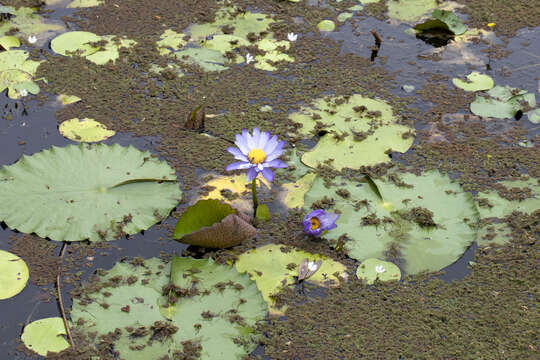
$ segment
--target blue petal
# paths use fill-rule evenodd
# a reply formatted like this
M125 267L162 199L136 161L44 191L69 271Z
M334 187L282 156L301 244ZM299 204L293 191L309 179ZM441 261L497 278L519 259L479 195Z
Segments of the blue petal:
M248 159L246 155L241 152L242 151L237 148L233 147L229 147L228 146L227 151L233 155L235 159L243 161L248 162Z
M315 217L319 218L319 217L324 215L325 214L324 210L320 209L316 209L305 215L303 221L308 221L312 218Z
M274 151L267 155L266 161L271 161L277 158L283 154L283 148L285 144L285 141L280 141L278 145Z
M274 173L268 168L264 168L262 171L263 176L270 182L273 182L274 178Z
M261 132L259 139L258 146L258 148L263 149L264 152L264 149L271 136L269 132Z
M247 181L250 182L257 177L258 173L256 167L251 167L247 172Z
M273 159L275 160L265 162L264 164L266 167L279 168L287 168L288 166L287 164L282 161L278 159Z
M327 230L332 229L336 227L335 224L336 220L339 218L339 214L331 213L325 213L324 215L318 216L318 218L321 224L321 228Z
M248 162L236 162L227 166L225 170L227 171L245 169L251 167L251 164Z
M245 136L249 150L255 148L255 143L253 137L247 130L243 129L243 135Z
M275 150L279 143L278 142L277 137L275 134L266 144L263 149L263 151L267 154L271 153Z
M245 156L246 155L249 153L249 148L247 143L247 139L244 135L244 134L241 135L237 134L236 137L236 141L235 143Z

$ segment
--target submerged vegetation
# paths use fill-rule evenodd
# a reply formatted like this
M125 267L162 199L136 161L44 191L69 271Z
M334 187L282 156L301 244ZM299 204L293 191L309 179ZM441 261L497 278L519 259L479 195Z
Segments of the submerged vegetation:
M278 1L254 0L144 1L56 1L8 0L0 8L0 90L3 94L0 141L0 246L0 305L13 326L2 331L4 352L55 359L207 359L510 358L537 358L540 211L539 116L537 80L528 73L539 64L518 64L511 73L512 50L538 60L537 47L524 41L540 32L540 12L525 1L494 1L380 0ZM54 298L60 309L44 310L39 305ZM10 342L14 337L25 345L16 349ZM33 309L18 305L35 302Z

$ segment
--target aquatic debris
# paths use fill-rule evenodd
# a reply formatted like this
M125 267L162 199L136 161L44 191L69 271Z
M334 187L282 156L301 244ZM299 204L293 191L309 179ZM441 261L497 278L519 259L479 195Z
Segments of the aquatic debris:
M304 258L306 259L303 259L298 267L298 274L297 281L300 282L306 280L307 280L314 275L321 266L322 264L322 260L315 261L311 261L310 262L308 258Z
M29 278L29 270L24 260L17 256L4 250L0 250L0 284L3 284L0 288L0 300L11 298L21 292L25 287Z
M66 332L63 319L59 317L51 317L34 321L24 327L21 339L26 347L31 350L42 356L46 356L48 352L60 352L70 347L69 343L65 340L64 336Z
M146 229L165 218L180 200L181 194L174 169L165 162L157 159L148 151L142 152L131 146L124 147L117 144L110 146L102 144L82 144L63 147L52 147L29 156L24 154L15 164L4 166L0 169L0 197L5 200L0 203L0 219L11 228L26 233L36 233L41 237L59 241L79 241L89 239L93 241L112 240L125 234L133 234Z
M246 64L251 64L249 63L254 62L254 58L251 54L247 53L246 56Z
M291 32L287 34L287 38L289 41L294 42L297 40L298 36L299 35L292 33L294 32Z
M285 308L278 308L274 296L285 286L292 285L296 283L295 277L299 274L298 266L304 259L309 258L315 265L320 261L322 262L316 271L312 263L311 268L314 272L309 279L309 281L321 286L335 286L339 285L339 278L347 279L346 267L340 263L322 255L309 253L298 249L276 244L269 244L248 251L238 256L235 266L239 272L248 272L251 278L256 281L257 285L269 307L271 313L278 314L284 312Z
M430 171L419 176L409 173L390 173L383 179L367 179L363 181L353 181L340 177L333 179L333 185L326 187L323 178L316 178L311 189L306 193L304 209L308 210L312 206L319 208L324 200L325 211L340 211L340 215L336 222L338 228L323 235L334 246L341 246L340 242L344 242L343 248L351 258L362 261L368 258L386 258L397 259L404 264L404 269L412 274L424 271L436 271L456 261L477 237L478 214L471 195L463 191L457 183L451 182L449 178L435 171ZM342 193L348 192L348 196L331 196L340 189Z
M393 281L391 280L399 281L401 277L401 272L399 268L393 263L384 261L374 258L370 258L363 261L358 267L356 273L357 277L368 285L373 284L376 280L383 281Z
M255 283L245 274L240 274L231 266L217 264L211 259L181 258L175 255L170 263L156 258L145 259L140 263L117 262L112 269L99 273L96 281L82 289L78 289L82 294L74 299L71 314L75 330L100 354L99 358L107 358L107 354L116 353L121 359L156 359L171 356L176 359L184 358L221 359L242 359L257 347L260 337L255 326L267 316L267 307Z
M107 129L104 125L92 119L88 118L81 119L73 118L62 122L59 126L59 132L65 137L73 141L80 142L96 142L105 140L115 135L115 131Z
M239 213L229 205L214 199L208 200L200 200L195 204L187 209L179 218L174 231L173 237L187 244L211 248L225 248L240 244L244 240L251 238L256 235L256 229L250 224L249 217L243 214Z
M329 230L333 229L337 227L336 220L339 218L339 214L331 213L327 213L321 209L316 209L305 215L302 221L304 230L305 233L316 237L320 236Z

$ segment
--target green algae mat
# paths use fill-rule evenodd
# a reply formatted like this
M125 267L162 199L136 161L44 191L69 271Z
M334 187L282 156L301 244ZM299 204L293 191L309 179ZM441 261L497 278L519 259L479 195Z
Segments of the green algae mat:
M524 0L282 0L114 1L92 0L4 0L0 8L0 293L2 318L0 352L13 359L90 360L99 359L220 360L253 359L538 359L538 285L540 281L540 119L538 71L540 64L540 6Z

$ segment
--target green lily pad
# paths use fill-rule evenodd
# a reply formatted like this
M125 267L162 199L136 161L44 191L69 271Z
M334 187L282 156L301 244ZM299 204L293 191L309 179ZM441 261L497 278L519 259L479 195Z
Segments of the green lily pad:
M15 69L10 70L0 71L0 92L5 90L7 87L8 91L8 97L12 99L18 99L22 97L21 90L27 90L28 93L37 94L39 91L39 86L32 82L32 77L29 73Z
M185 39L186 34L176 32L170 29L168 29L160 36L160 40L156 42L156 44L161 55L165 55L170 53L181 48L188 43Z
M174 170L167 163L157 160L148 152L141 152L133 147L82 144L77 146L71 145L62 148L54 147L29 156L23 155L17 163L2 167L0 171L0 196L3 200L0 204L0 219L13 229L26 233L35 233L41 237L59 241L78 241L88 239L92 241L111 240L123 234L133 234L145 229L162 220L177 204L181 197Z
M135 264L117 263L111 270L101 274L93 285L83 290L83 296L75 298L71 315L78 332L90 341L91 346L99 347L101 338L119 328L120 332L110 351L118 352L120 358L134 360L169 358L226 359L241 359L254 350L258 343L259 335L255 330L255 325L266 317L266 305L254 282L246 274L240 274L231 267L217 264L211 260L175 257L170 264L156 258L146 259Z
M387 2L388 10L388 16L395 19L408 22L413 22L417 20L425 14L434 9L438 7L438 0L393 0Z
M468 79L464 81L458 78L453 78L452 81L455 86L464 90L472 92L492 89L494 85L493 79L488 75L479 73L479 72L474 71L465 77Z
M349 19L353 17L353 14L349 12L344 12L342 13L341 13L337 16L337 20L340 22L344 22Z
M13 47L19 47L20 45L20 43L19 39L13 36L2 36L4 37L0 37L0 46L1 46L6 50L8 50Z
M185 243L199 246L215 248L224 248L236 245L249 238L253 237L256 233L256 229L249 223L247 218L241 216L237 216L237 211L230 206L216 199L208 199L206 200L200 200L195 204L187 209L179 218L174 231L173 237Z
M343 245L350 257L360 261L370 258L397 258L404 262L404 268L409 273L414 274L424 271L437 271L457 260L473 242L476 238L475 226L478 220L478 214L471 195L462 191L459 185L434 170L418 176L408 173L398 175L393 173L385 180L375 180L358 183L342 178L335 179L335 185L329 189L325 187L323 179L317 178L305 197L305 208L309 209L311 205L327 196L334 200L333 204L324 210L331 212L340 211L340 216L336 222L337 227L323 237L338 246L338 239L343 235L349 240ZM348 191L350 195L346 197L331 195L340 189Z
M531 110L526 113L528 117L529 121L535 124L539 124L540 122L540 108L536 108L538 109Z
M60 23L45 19L41 16L37 14L35 8L22 7L16 8L9 6L3 6L3 12L8 12L13 15L9 20L0 22L0 36L10 33L12 35L19 34L26 38L32 35L42 38L49 36L42 34L46 33L51 34L63 30L64 26Z
M82 142L96 142L104 140L115 135L115 131L109 130L102 124L90 118L85 118L81 120L76 118L62 122L59 126L59 132L65 137L73 141Z
M75 53L99 65L103 65L110 61L115 61L119 56L119 48L126 48L134 45L136 41L122 38L117 41L113 40L117 37L111 35L101 36L89 32L81 31L73 31L64 33L58 36L51 41L51 49L57 53L66 56L70 56ZM91 45L99 42L103 42L101 46Z
M380 100L369 99L360 95L352 95L348 99L340 97L329 99L320 99L315 101L313 107L303 107L300 112L291 114L289 118L294 122L302 124L302 128L297 130L304 135L315 135L314 131L317 124L322 125L327 134L323 136L313 149L302 156L302 163L314 168L331 160L330 165L336 169L340 170L346 167L356 169L362 167L390 161L392 159L387 155L388 150L403 152L407 151L413 142L413 130L403 125L397 124L390 106L386 103Z
M71 347L64 337L66 332L63 319L59 317L51 317L37 320L25 326L21 339L27 348L42 356L46 356L48 352L59 352Z
M441 29L448 31L456 35L460 35L466 32L467 27L457 15L450 11L437 9L431 13L431 18L424 22L419 24L415 25L414 29L420 33L432 30Z
M319 254L312 254L301 250L293 249L282 251L280 245L270 244L246 252L238 256L235 266L239 272L247 272L252 279L256 281L257 285L269 307L271 312L276 313L281 312L275 307L275 303L272 299L272 295L278 292L284 286L294 284L294 276L298 275L298 266L303 259L307 258L311 261L315 261L322 260L322 265L315 274L306 281L312 282L322 286L336 285L339 281L335 276L336 272L340 276L346 278L346 267L342 264Z
M7 51L0 52L0 71L11 70L15 69L27 72L31 75L34 75L40 63L39 61L28 60L29 54L27 51L21 50L9 50Z
M496 86L487 92L490 97L485 97L478 94L476 98L470 105L471 112L478 116L499 118L502 119L514 117L517 111L523 109L522 101L526 103L531 107L535 108L536 104L535 95L524 90L509 87L509 86Z
M317 24L317 28L321 31L327 32L331 32L335 30L336 26L334 22L330 20L323 20Z
M27 265L22 259L15 255L6 251L0 250L0 282L2 285L0 288L0 300L11 298L21 292L26 286L29 276L29 271Z
M285 190L285 193L282 200L285 205L290 208L302 208L304 205L304 197L307 192L311 187L317 175L313 173L308 173L301 178L297 181L293 183L286 183L282 185Z
M263 204L259 204L257 207L256 214L256 218L260 220L265 221L269 220L271 217L269 209L267 205Z
M78 97L73 95L61 94L59 96L58 94L57 100L64 105L68 105L82 100L82 99Z
M401 272L397 266L394 263L388 262L373 258L364 260L357 268L356 274L359 279L364 281L368 284L372 284L376 281L374 280L387 281L395 280L399 281L401 277Z
M176 52L174 54L178 59L186 63L199 65L203 70L208 71L222 71L227 69L227 66L224 65L228 63L227 59L220 51L203 48L187 48L187 49Z
M509 189L513 189L517 192L526 194L530 194L530 196L521 200L515 200L511 201L499 196L497 191L479 192L477 196L478 210L482 220L491 219L495 221L483 221L484 224L481 229L481 235L477 241L480 246L487 245L491 243L504 244L508 242L511 238L509 235L512 231L506 224L501 223L504 218L512 214L512 212L517 211L530 214L540 208L540 185L537 179L533 178L526 180L504 181L500 183Z
M80 8L93 7L101 5L103 2L103 0L74 0L68 4L66 8Z

